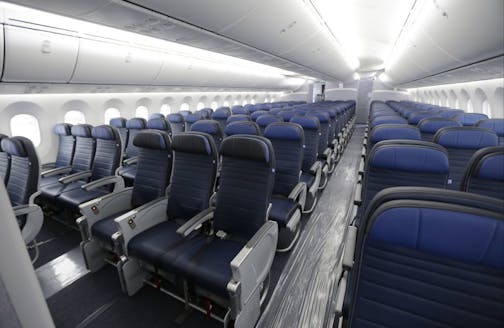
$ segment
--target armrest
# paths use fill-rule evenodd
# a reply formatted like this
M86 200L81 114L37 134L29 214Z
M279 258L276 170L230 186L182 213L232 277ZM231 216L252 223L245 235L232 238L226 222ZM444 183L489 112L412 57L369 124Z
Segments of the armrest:
M55 168L48 170L44 171L41 173L41 177L45 178L46 177L63 174L68 174L72 171L72 167L70 166L66 166L64 167Z
M58 183L59 182L63 184L68 184L75 181L91 177L92 175L92 171L88 170L89 171L84 171L69 175L58 179Z
M361 159L359 166L358 174L360 175L364 175L365 171L365 166L364 159Z
M41 169L50 169L55 168L56 164L56 162L52 162L48 163L45 163L41 165Z
M138 162L138 156L136 156L123 160L123 165L127 165L126 166L134 164Z
M354 197L354 204L360 206L362 203L362 185L360 182L356 187Z
M363 140L363 146L366 147L368 142L366 136Z
M24 215L28 215L28 214L36 212L39 208L40 209L38 205L30 204L32 205L26 204L28 205L20 205L13 207L13 210L14 214L16 217Z
M128 212L118 217L114 220L119 229L119 233L122 235L123 243L122 247L126 254L128 243L132 238L150 228L166 220L167 217L166 210L168 202L168 197L164 197L152 201Z
M342 262L343 268L346 270L350 270L353 268L356 243L357 235L357 227L353 225L349 225L347 233L346 238L344 245L344 250Z
M326 159L327 158L331 155L331 150L330 148L326 148L323 153L323 155Z
M348 272L344 272L344 273L338 285L337 294L336 292L335 309L336 316L335 320L340 318L343 314L343 307L345 295L346 293L348 276Z
M43 224L44 218L42 210L38 205L31 204L27 205L22 205L14 207L13 210L16 217L26 215L26 222L21 232L23 239L26 244L32 242L40 231Z
M213 218L214 213L215 209L214 207L211 207L199 213L176 230L177 234L182 235L180 236L186 237L193 231L197 229L200 225L209 220Z
M361 157L364 158L366 157L367 149L364 145L361 150Z
M320 162L316 161L310 168L310 173L315 175L316 173L317 175L318 171L322 169L322 164Z
M305 183L301 182L298 182L298 183L293 189L289 195L288 198L299 203L303 209L306 199L307 187Z
M115 176L110 176L99 179L88 183L81 186L82 190L90 191L96 189L100 187L105 186L112 184L114 184L114 191L124 189L124 181L122 177L114 175Z

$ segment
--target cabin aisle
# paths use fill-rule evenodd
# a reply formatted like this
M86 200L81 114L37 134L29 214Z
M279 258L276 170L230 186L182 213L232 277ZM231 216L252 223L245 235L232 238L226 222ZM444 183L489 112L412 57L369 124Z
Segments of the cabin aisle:
M306 223L304 230L285 267L270 300L256 327L322 327L330 325L332 320L328 314L331 312L330 305L332 298L332 291L336 277L336 262L342 251L342 242L348 218L347 211L354 194L354 188L357 180L364 127L356 127L352 137L326 188L320 197L318 204Z

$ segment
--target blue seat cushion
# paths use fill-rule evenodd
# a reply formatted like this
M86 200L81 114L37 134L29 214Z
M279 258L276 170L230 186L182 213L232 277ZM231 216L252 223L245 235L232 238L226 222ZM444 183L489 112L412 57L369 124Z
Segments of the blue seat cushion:
M137 172L137 165L129 165L131 166L124 167L119 170L119 175L123 177L132 181L134 180Z
M288 222L298 207L298 203L290 199L282 197L276 196L272 196L271 200L272 206L269 214L269 218L277 222L280 227L285 227Z
M76 208L83 203L110 193L105 186L103 187L88 191L81 189L81 186L85 184L85 182L77 181L70 184L65 187L64 191L59 197L59 201L66 204L68 206Z
M300 181L305 183L308 189L309 187L310 189L310 185L311 187L315 181L315 177L313 174L305 172L303 172L300 177Z
M118 229L114 221L114 219L129 211L130 210L124 210L107 217L106 217L94 224L91 228L91 234L96 238L108 244L112 250L113 246L113 241L111 237L114 233L118 231Z
M58 179L62 177L62 175L54 175L56 176L42 177L40 178L39 183L39 188L43 188L42 187L51 185L56 184L58 183Z

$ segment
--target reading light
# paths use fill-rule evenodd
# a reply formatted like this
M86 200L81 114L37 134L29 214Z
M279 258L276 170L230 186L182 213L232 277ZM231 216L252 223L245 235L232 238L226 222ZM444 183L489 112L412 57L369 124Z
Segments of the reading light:
M355 80L360 80L360 74L356 72L353 74L354 81Z

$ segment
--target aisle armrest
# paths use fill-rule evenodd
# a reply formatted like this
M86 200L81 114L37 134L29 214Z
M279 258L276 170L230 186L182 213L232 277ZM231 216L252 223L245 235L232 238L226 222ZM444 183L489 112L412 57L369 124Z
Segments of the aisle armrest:
M88 170L89 171L84 171L75 173L58 179L58 182L64 184L69 184L75 181L88 178L92 176L92 171Z

